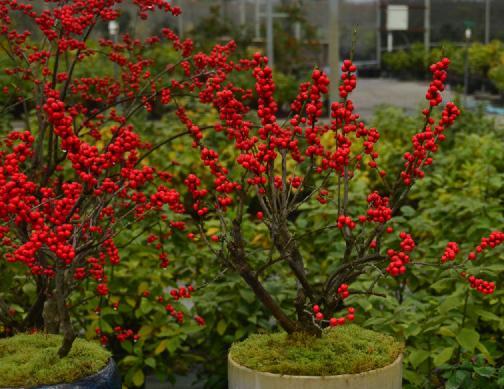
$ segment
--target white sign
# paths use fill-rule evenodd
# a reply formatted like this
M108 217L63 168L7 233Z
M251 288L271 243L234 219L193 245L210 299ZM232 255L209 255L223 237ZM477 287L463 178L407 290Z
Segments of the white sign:
M387 5L387 20L386 27L388 31L403 31L408 30L408 5Z

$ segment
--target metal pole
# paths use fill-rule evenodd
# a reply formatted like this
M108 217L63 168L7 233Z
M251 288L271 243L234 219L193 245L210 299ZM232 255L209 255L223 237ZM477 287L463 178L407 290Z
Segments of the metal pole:
M387 52L392 52L393 50L393 33L392 31L388 31L387 36Z
M240 25L243 26L245 25L246 21L246 5L245 1L247 0L241 0L240 5Z
M182 12L181 14L177 16L178 32L179 38L182 39L183 39L184 31L184 25L183 21L184 15ZM185 9L183 6L182 1L184 0L177 0L178 4L181 7L179 8Z
M381 69L381 52L382 48L381 29L382 28L381 23L382 25L381 18L381 0L377 0L376 5L376 46L377 44L376 51L376 57L378 68Z
M269 66L274 68L274 62L273 31L273 19L272 0L266 0L266 35L267 43L266 47L267 51L267 55L269 59Z
M225 0L220 0L220 6L219 4L220 10L220 16L222 20L224 20L226 16L226 11Z
M255 39L258 40L261 38L261 31L260 12L260 0L256 0L255 3Z
M330 83L330 101L333 102L338 100L339 96L339 78L340 56L339 49L340 51L339 38L339 0L329 0L329 34L328 38L329 62L330 75L329 73Z
M488 44L490 40L490 23L491 25L490 18L490 0L486 0L485 7L485 43Z
M469 61L468 54L472 32L470 28L466 28L465 33L465 42L464 63L464 97L463 102L464 100L464 106L467 106L467 100L469 84Z
M425 0L424 15L424 42L425 56L425 60L428 64L429 52L430 54L431 32L431 0Z
M300 41L301 39L301 24L298 22L297 21L294 25L294 35L296 39L296 40Z

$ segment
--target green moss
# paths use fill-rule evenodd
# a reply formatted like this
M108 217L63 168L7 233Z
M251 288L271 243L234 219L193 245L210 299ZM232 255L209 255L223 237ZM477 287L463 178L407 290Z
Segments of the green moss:
M104 367L112 355L97 343L88 342L82 339L76 339L69 355L64 358L59 358L57 353L62 341L62 337L58 335L34 334L35 335L21 334L10 338L0 339L0 387L29 387L47 384L69 383L96 373Z
M284 333L253 335L243 342L233 344L230 351L232 359L242 365L255 370L280 374L317 376L347 374L353 374L383 367L393 362L403 350L403 344L390 336L364 329L356 325L346 325L325 330L321 339L303 334L288 335Z

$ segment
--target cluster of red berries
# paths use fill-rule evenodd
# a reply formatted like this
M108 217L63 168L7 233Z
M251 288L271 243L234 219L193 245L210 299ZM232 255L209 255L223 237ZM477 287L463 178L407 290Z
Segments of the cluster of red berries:
M116 338L119 342L123 342L130 339L136 342L140 339L140 335L134 333L134 331L130 329L124 329L117 325L114 329L115 335L116 333Z
M489 282L471 275L467 278L470 284L471 288L472 288L479 292L483 294L490 294L494 293L495 289L495 283L493 282Z
M492 249L498 246L504 242L504 232L500 231L492 231L488 237L482 237L480 244L476 248L476 250L469 253L468 258L470 260L475 260L479 254L483 254L484 250Z
M355 309L352 307L348 307L347 310L348 314L344 317L334 318L336 317L334 317L329 320L329 325L332 327L343 325L348 321L352 322L355 318Z
M345 226L347 226L352 230L356 227L356 223L348 216L340 215L338 218L337 222L337 226L340 230L341 229Z
M443 110L441 118L436 126L434 126L435 122L431 115L432 108L442 103L441 93L445 88L445 83L447 76L446 70L450 62L446 57L443 60L431 66L429 70L433 73L433 78L426 95L426 99L429 100L430 108L423 110L426 122L423 132L416 133L412 138L413 148L413 152L408 152L404 154L405 164L405 169L401 172L401 176L405 185L411 185L413 182L413 178L423 178L425 174L422 167L432 165L433 159L429 155L438 152L438 142L445 140L444 130L452 125L460 113L460 111L452 102L448 102Z
M455 242L448 242L443 255L441 258L441 262L444 263L448 261L452 261L455 260L456 255L458 254L459 250L458 244Z
M399 236L401 240L400 246L404 252L411 252L415 247L415 243L410 234L404 233L406 232L400 232Z
M392 249L387 250L387 255L389 258L390 262L386 269L386 270L391 276L395 277L405 273L406 271L406 267L405 265L409 263L410 258L406 253L399 251L399 252Z
M367 201L370 207L367 212L367 220L377 223L385 223L392 218L392 211L389 205L389 198L380 196L376 191L368 195Z
M341 68L342 72L341 78L342 82L339 88L339 93L341 98L345 98L356 88L357 84L357 79L354 73L357 71L357 67L353 64L351 60L345 59Z
M312 73L312 83L309 92L309 98L310 102L306 104L306 113L308 117L308 124L310 125L316 121L318 117L322 116L323 110L323 106L322 95L327 94L328 92L329 79L326 74L318 69L315 69Z
M347 312L348 312L346 316L337 318L335 317L330 318L326 323L330 325L329 326L333 327L341 325L344 325L346 321L353 321L355 318L355 310L353 307L349 307L348 309L347 307ZM324 314L322 313L319 305L315 305L311 308L315 316L315 320L319 322L323 322L324 320Z
M343 300L349 297L350 293L348 289L349 288L347 284L343 283L338 287L337 291L340 296Z

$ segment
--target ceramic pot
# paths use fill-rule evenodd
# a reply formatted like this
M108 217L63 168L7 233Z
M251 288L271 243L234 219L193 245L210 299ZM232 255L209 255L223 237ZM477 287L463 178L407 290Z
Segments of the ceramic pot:
M402 354L391 364L382 368L372 370L357 374L349 374L329 376L301 376L285 375L256 371L243 366L235 362L229 354L228 359L228 389L402 389Z

